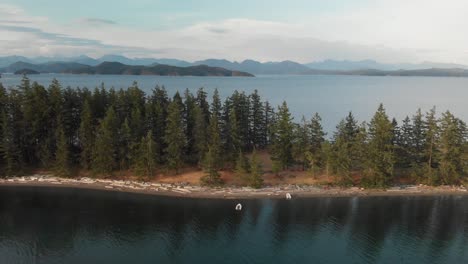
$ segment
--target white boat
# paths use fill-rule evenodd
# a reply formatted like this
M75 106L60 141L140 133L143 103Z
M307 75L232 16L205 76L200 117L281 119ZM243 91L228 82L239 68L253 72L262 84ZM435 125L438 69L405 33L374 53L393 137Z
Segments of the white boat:
M242 209L242 205L239 203L238 203L235 208L236 211L241 211Z
M291 194L290 193L286 193L286 198L287 200L291 200L292 198Z

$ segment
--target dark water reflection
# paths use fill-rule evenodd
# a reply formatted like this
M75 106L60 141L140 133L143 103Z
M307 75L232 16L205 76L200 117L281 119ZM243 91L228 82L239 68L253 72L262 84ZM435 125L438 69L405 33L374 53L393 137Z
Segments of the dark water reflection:
M240 212L235 211L233 206L239 201L194 199L180 199L76 189L17 187L0 187L0 263L467 263L468 197L447 196L441 197L384 197L362 198L318 198L287 200L243 200L244 210Z

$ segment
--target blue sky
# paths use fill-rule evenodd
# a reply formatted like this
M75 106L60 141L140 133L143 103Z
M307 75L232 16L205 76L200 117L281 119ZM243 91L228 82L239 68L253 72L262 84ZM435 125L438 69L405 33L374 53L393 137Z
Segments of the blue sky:
M286 1L262 0L238 0L234 1L228 0L200 0L196 1L184 0L180 1L162 0L138 0L134 1L122 0L107 1L87 0L74 1L46 0L16 0L4 2L22 7L32 15L45 16L56 22L65 23L84 17L93 17L113 21L119 24L147 28L171 28L179 26L185 26L202 21L214 21L232 18L245 18L263 20L289 22L307 20L310 16L321 13L331 13L352 8L370 3L366 0L355 0L351 1L335 0L290 0Z
M464 0L361 0L291 0L284 1L250 0L229 1L225 0L172 1L152 0L114 1L92 0L69 1L49 0L0 0L0 55L49 56L75 56L83 54L94 57L110 54L117 54L133 57L158 57L192 60L211 58L221 58L240 61L246 59L265 61L293 60L301 62L319 61L324 59L353 60L373 59L382 62L413 62L432 61L468 64L468 36L459 30L468 27L468 19L465 14L468 9L468 1Z

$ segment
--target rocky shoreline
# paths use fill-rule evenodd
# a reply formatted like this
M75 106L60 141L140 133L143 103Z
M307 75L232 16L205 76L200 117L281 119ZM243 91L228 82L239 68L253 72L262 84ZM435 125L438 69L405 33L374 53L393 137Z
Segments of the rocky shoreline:
M367 189L356 187L343 188L341 187L328 187L304 185L305 186L293 185L267 186L259 189L255 189L248 187L237 187L233 186L217 187L207 187L184 184L174 184L151 182L129 181L105 179L84 178L73 179L56 177L52 175L42 174L37 174L29 176L17 177L0 179L0 186L24 185L25 186L47 186L68 187L139 193L166 196L200 198L223 198L228 199L241 198L245 199L252 198L285 198L288 192L294 197L342 197L365 196L403 196L426 195L468 195L467 189L463 186L441 186L435 187L423 185L408 185L396 186L385 189Z

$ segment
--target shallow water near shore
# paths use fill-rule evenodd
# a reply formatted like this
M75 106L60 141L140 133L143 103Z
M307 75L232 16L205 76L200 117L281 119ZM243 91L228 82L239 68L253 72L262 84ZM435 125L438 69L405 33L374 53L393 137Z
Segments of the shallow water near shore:
M198 199L165 197L72 188L0 186L0 263L272 263L467 263L468 256L468 196L447 196L308 198L285 200L256 199L236 200ZM239 212L233 209L238 202L243 203L243 210Z

